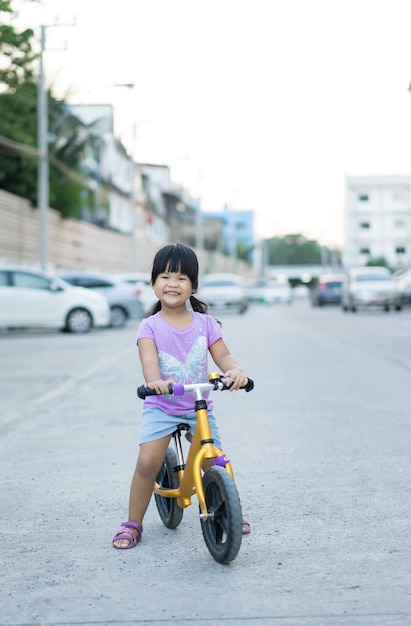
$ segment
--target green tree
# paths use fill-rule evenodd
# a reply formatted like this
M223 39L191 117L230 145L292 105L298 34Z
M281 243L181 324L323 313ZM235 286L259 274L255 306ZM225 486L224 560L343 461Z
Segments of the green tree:
M378 257L369 259L367 263L366 262L366 266L379 266L388 267L388 265L387 261L385 257L381 256L382 257Z
M38 161L36 156L37 138L37 85L35 60L39 57L33 52L34 33L30 28L19 33L11 24L6 24L15 13L12 8L12 0L0 0L0 177L1 188L26 198L35 206L37 205L37 183ZM50 131L50 142L49 146L50 164L49 204L66 217L81 217L84 203L90 202L86 183L82 176L81 160L87 150L95 150L99 140L88 127L72 114L66 103L55 99L49 91L49 112L48 127Z
M320 264L322 259L320 246L316 241L307 239L301 234L292 234L282 237L276 237L266 240L267 250L267 261L269 265L291 265L314 264Z
M8 92L0 94L0 135L24 146L34 148L31 153L8 146L0 143L0 184L1 188L20 196L29 199L32 204L36 205L37 183L37 161L35 154L37 125L36 104L36 84L28 82Z
M93 214L93 195L87 187L88 183L84 176L82 165L83 158L87 154L97 155L100 149L102 138L93 132L93 124L86 125L76 116L72 114L70 108L65 102L50 99L49 108L49 117L50 141L49 150L52 157L50 168L50 205L57 210L65 217L71 217L80 218L85 207L89 208L89 213Z
M0 136L20 143L24 146L35 148L37 123L36 114L36 96L37 92L34 75L34 63L37 57L33 51L32 42L35 33L31 28L19 31L13 26L13 18L17 15L13 9L11 0L0 0ZM2 144L0 146L0 184L2 188L17 194L34 202L36 167L34 152L17 151L12 146Z
M253 249L248 246L247 243L243 242L238 242L236 248L236 250L237 258L243 260L247 262L250 262Z
M12 90L23 83L33 81L33 63L37 56L33 51L32 44L34 33L33 29L26 29L22 31L17 31L11 22L16 13L12 7L12 0L0 0L0 15L2 18L0 21L0 87L2 91L6 88Z

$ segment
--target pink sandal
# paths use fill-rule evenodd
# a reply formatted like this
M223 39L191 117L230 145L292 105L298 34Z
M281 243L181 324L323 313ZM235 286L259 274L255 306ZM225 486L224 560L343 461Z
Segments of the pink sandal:
M246 535L250 534L251 530L250 523L247 521L243 519L242 522L242 534L244 535Z
M141 541L143 529L142 525L132 521L122 522L120 531L115 536L112 542L114 548L119 549L128 549L136 546L139 541ZM125 547L120 547L113 544L117 540L126 540L130 543ZM137 531L137 534L133 532L133 530Z

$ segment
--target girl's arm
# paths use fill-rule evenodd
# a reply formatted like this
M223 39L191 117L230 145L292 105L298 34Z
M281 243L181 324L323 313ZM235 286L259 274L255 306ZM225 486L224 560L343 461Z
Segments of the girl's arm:
M156 345L153 339L147 338L138 339L138 349L144 377L148 388L156 390L157 394L166 394L169 392L168 388L169 384L173 384L174 380L162 380L158 355Z
M225 378L229 378L229 386L231 382L230 391L236 390L246 385L248 381L247 377L236 360L230 353L225 343L221 337L213 344L209 348L210 353L217 367L222 371Z

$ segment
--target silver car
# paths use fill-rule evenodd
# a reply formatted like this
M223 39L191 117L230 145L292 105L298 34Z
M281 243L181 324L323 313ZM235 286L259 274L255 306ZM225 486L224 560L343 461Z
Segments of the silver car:
M144 316L149 315L153 307L158 301L158 300L151 285L151 276L149 273L135 272L129 273L122 273L114 275L116 278L124 282L135 285L137 291L142 302L143 312Z
M344 279L342 293L342 307L344 311L349 311L356 312L358 307L380 307L387 311L394 307L399 312L402 307L401 295L394 280L390 271L385 267L370 267L359 267L350 269Z
M111 313L110 326L114 328L120 328L125 326L128 320L134 319L138 320L143 317L143 308L138 289L133 285L120 280L112 275L99 272L73 272L60 273L60 277L72 285L83 287L103 295L107 299Z
M268 304L291 304L293 299L293 291L288 280L256 280L247 286L248 299L252 302Z
M395 277L396 283L401 296L401 301L403 305L411 305L411 268L407 270L405 270Z
M201 282L198 294L199 299L210 305L210 309L219 309L234 310L240 313L244 313L247 309L249 304L245 282L239 274L231 273L217 273L204 276Z

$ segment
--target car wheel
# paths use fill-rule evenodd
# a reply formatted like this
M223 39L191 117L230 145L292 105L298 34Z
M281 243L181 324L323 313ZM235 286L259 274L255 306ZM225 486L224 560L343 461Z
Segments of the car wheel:
M120 328L124 327L127 321L128 317L126 311L122 308L118 306L111 307L111 313L110 326L113 328Z
M76 333L85 333L90 331L92 327L92 318L90 314L87 310L80 308L76 308L68 313L66 320L66 324L64 328L65 332Z

